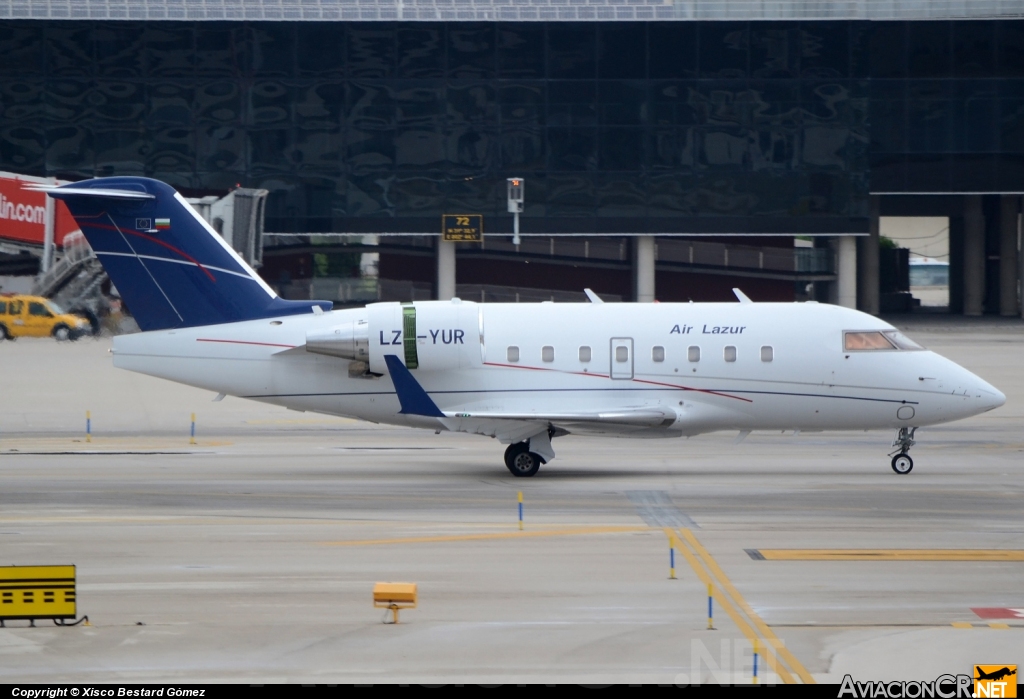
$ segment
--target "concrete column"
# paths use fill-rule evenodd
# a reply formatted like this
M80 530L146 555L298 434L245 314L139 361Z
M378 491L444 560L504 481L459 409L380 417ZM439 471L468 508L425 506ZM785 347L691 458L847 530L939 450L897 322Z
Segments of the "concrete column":
M949 236L948 255L949 267L948 271L949 285L949 296L948 313L958 315L963 313L963 260L964 220L961 212L957 215L950 215L949 220Z
M857 305L857 238L853 236L842 236L837 239L836 255L837 290L835 304L843 307L855 309Z
M869 200L870 220L868 236L856 237L856 263L857 271L856 286L857 308L862 311L874 315L878 315L880 306L879 292L880 288L879 273L880 200L879 196L870 196Z
M634 299L638 302L653 302L655 298L655 238L651 236L637 236L634 240L634 258L633 262L634 282Z
M1018 261L1017 238L1019 196L1001 196L1000 218L1000 259L999 263L1000 277L1000 316L1014 316L1018 314L1017 286L1018 282Z
M436 252L437 273L436 279L437 300L449 300L456 296L456 243L438 238Z
M56 203L54 197L44 196L45 201L44 220L44 244L40 267L40 272L45 273L52 267L54 259L55 237ZM54 185L56 182L56 178L48 178L48 184Z
M985 222L982 207L982 199L980 195L966 195L964 205L963 283L963 315L968 316L981 316L984 310L985 268Z

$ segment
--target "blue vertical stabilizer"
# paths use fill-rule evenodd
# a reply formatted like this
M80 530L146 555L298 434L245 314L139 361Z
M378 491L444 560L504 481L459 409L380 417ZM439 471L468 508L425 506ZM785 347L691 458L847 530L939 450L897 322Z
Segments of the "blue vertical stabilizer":
M142 330L146 331L217 324L312 312L314 306L330 311L331 301L289 301L279 298L173 188L157 180L139 177L110 177L45 189L50 196L63 200Z

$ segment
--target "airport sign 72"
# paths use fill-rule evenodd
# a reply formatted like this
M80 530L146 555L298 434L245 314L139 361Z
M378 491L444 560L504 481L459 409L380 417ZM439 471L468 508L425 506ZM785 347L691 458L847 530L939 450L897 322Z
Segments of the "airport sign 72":
M483 230L483 216L479 214L443 214L442 219L442 236L444 241L463 242L481 242Z

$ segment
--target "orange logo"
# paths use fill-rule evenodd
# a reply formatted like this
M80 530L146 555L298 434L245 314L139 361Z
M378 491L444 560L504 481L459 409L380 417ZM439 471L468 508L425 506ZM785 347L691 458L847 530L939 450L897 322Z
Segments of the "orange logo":
M977 699L986 698L1017 698L1017 665L975 665L973 675L975 686L973 696Z

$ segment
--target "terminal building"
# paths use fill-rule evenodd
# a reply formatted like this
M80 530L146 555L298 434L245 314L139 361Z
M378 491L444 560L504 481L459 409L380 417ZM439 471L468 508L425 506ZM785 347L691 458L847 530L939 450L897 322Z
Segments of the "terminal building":
M267 192L259 271L285 296L331 298L340 303L455 296L484 301L581 298L585 286L612 300L729 300L735 286L757 301L815 298L876 313L897 308L905 291L879 242L881 216L946 216L949 230L949 311L968 315L1020 313L1020 219L1024 177L1024 6L1016 0L941 1L567 0L4 0L0 2L0 171L70 180L130 173L164 180L191 197L221 196L236 188ZM484 237L480 243L447 243L440 235L443 214L482 214ZM506 199L506 181L515 176L526 183L518 246Z

